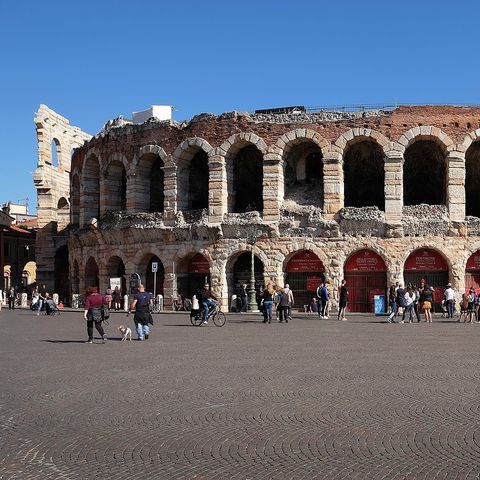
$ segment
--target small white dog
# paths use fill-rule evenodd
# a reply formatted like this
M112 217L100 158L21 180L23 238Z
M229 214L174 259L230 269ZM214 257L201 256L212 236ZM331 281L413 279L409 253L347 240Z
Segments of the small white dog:
M118 327L118 330L122 333L122 337L121 341L125 341L128 339L130 342L131 340L132 332L130 327L121 325L121 326Z

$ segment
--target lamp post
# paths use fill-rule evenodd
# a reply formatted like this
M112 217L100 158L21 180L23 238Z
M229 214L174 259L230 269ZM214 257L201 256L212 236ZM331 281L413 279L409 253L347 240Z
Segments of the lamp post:
M249 299L248 310L252 312L259 312L258 307L256 299L255 280L255 269L254 262L255 258L253 248L256 242L259 235L258 230L254 228L250 230L247 234L247 242L252 246L251 255L251 263L250 280Z

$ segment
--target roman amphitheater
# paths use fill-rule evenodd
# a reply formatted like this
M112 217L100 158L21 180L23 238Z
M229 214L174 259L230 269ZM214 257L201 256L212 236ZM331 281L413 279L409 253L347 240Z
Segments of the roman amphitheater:
M349 112L335 111L310 111L301 108L247 113L201 114L184 123L150 118L140 124L120 118L107 123L102 131L91 137L45 106L41 106L35 120L39 142L39 162L34 178L38 190L40 231L37 251L39 280L68 297L94 283L104 290L112 278L121 278L124 291L132 274L138 273L150 291L154 289L152 263L158 263L155 291L163 293L167 309L178 292L188 296L208 277L225 310L240 284L249 279L253 252L257 288L269 281L279 285L290 282L300 308L312 297L320 280L325 277L335 291L343 277L348 281L351 311L371 311L373 294L384 293L391 281L418 283L422 277L437 288L438 296L449 280L459 293L469 286L480 287L480 107L414 106ZM52 162L52 142L59 162Z

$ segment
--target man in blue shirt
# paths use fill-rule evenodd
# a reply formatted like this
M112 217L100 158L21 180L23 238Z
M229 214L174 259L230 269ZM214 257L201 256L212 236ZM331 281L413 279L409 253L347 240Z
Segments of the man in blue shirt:
M135 314L134 319L138 340L142 341L148 339L150 331L149 324L153 324L153 320L150 311L150 307L153 303L153 296L150 292L145 292L145 288L141 283L138 287L138 292L134 295L130 305L130 311L135 309Z

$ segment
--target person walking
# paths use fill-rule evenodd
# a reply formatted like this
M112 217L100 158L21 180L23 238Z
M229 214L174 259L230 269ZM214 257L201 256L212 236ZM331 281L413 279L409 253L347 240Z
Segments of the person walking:
M273 304L275 293L274 287L269 283L264 290L262 299L263 309L264 318L263 323L271 323L272 317L272 312Z
M121 310L121 292L119 287L117 286L116 286L112 294L112 299L115 311L117 311Z
M113 293L111 288L109 285L105 293L105 300L107 305L109 309L111 309L113 297L112 293Z
M239 295L241 303L240 313L246 313L248 308L248 300L247 302L248 297L247 288L247 283L246 285L245 283L241 285L241 287Z
M287 312L288 319L292 320L292 308L294 305L294 297L293 292L290 288L289 284L286 284L284 290L286 294L287 294L289 299L289 303L288 307Z
M391 286L389 290L389 303L391 307L391 312L389 316L387 317L387 321L390 323L396 323L394 319L398 312L398 304L397 291L399 287L399 283L397 281L396 284Z
M145 292L145 287L141 283L137 288L137 293L133 296L127 317L131 310L135 310L134 320L138 341L149 340L150 330L149 324L153 325L153 320L150 311L150 306L153 305L153 294L149 292Z
M467 296L467 311L465 316L464 323L472 323L473 318L475 311L475 291L473 287L470 287L469 292ZM468 317L468 322L467 320Z
M455 293L452 287L451 283L448 283L444 293L444 297L447 309L447 318L453 318L454 314L454 309Z
M14 310L15 308L15 302L16 298L15 289L12 285L8 291L7 297L8 301L9 310Z
M433 305L433 292L430 286L425 283L421 286L420 292L421 290L421 300L422 308L424 312L425 316L425 322L432 323L433 319L431 310Z
M288 320L292 318L288 315L290 304L290 298L286 288L281 288L277 296L277 310L279 318L279 321L281 324L284 319L287 324Z
M319 300L319 317L322 319L328 319L325 312L327 307L327 303L329 299L328 292L325 282L321 282L318 288L316 293Z
M420 323L421 320L419 310L419 302L420 294L417 286L413 286L412 290L415 296L413 303L413 310L417 320L417 323Z
M348 291L346 285L346 281L344 278L341 283L341 285L339 295L339 299L338 320L347 321L345 314L348 298Z
M408 286L406 291L404 295L405 303L404 312L403 310L402 322L400 323L404 323L407 316L408 314L409 318L409 323L413 323L413 312L415 297L415 293L412 287Z
M102 306L106 303L104 297L98 293L98 289L95 285L87 288L84 309L84 318L87 322L87 328L88 340L85 342L92 345L93 341L93 326L95 323L95 327L102 339L102 343L105 344L107 340L102 324L103 319Z

